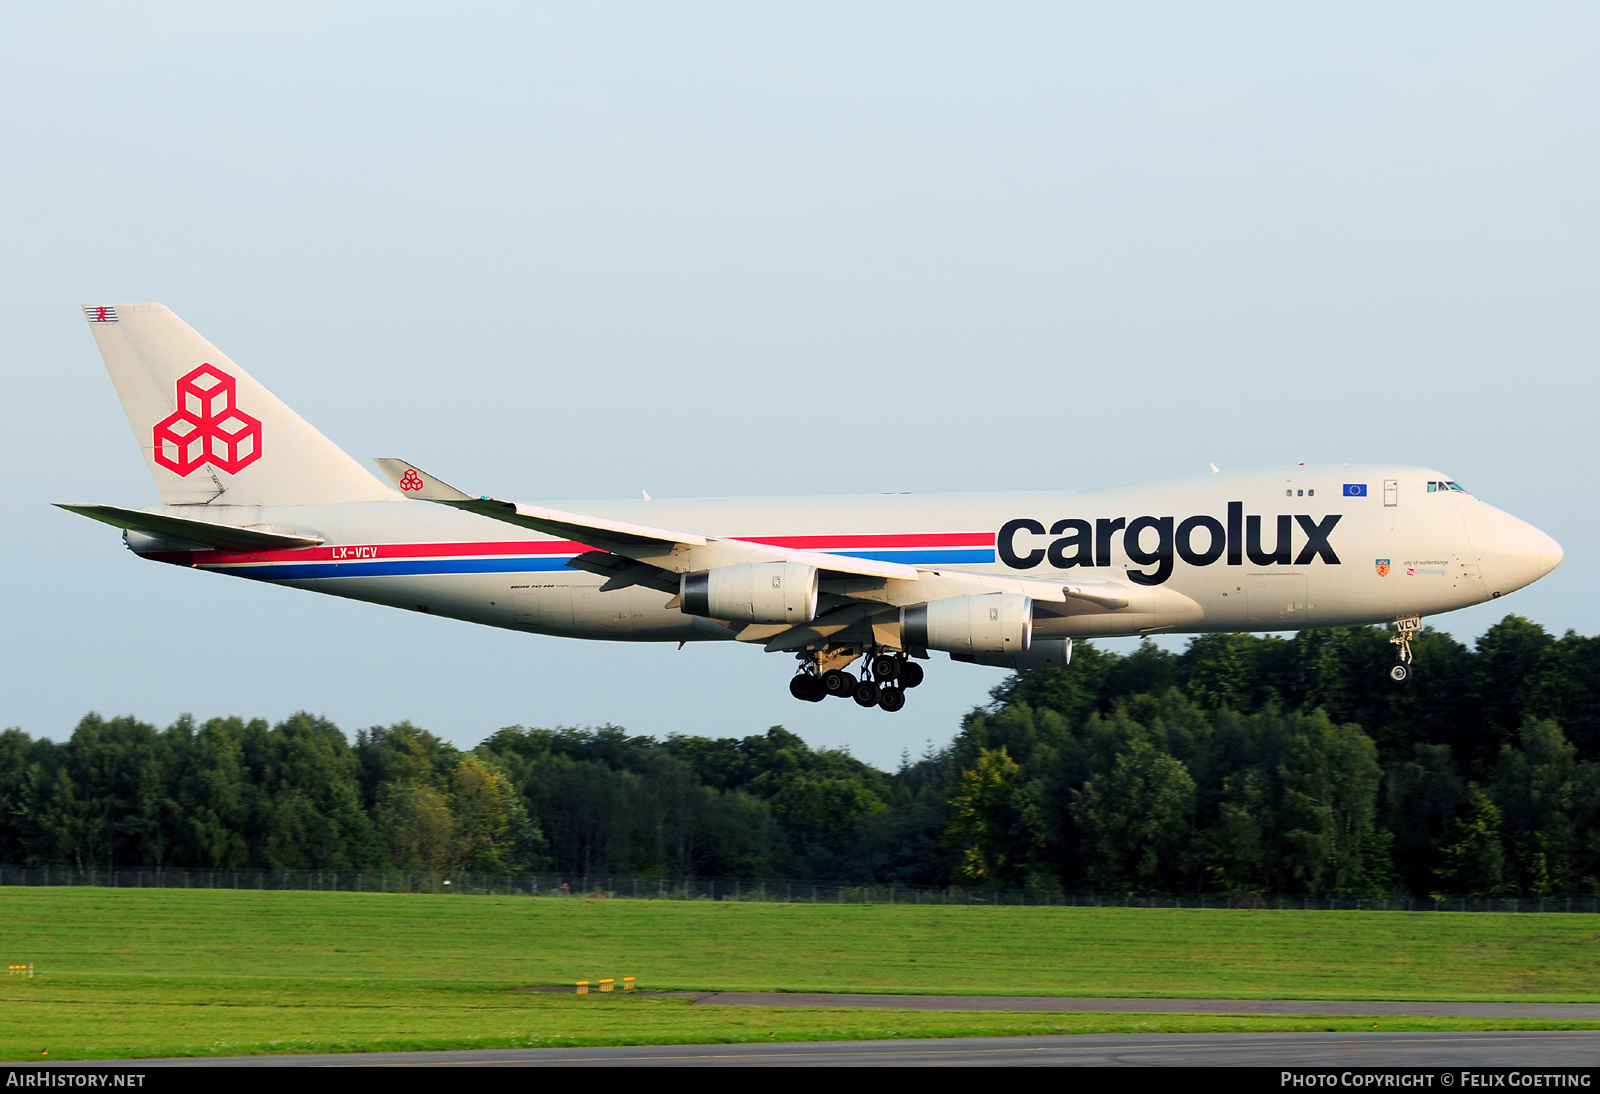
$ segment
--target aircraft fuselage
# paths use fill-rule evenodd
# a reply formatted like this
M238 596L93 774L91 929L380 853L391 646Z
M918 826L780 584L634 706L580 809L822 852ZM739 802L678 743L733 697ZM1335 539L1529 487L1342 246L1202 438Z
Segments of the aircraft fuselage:
M1129 635L1160 632L1263 631L1385 622L1450 611L1502 596L1539 578L1561 561L1561 549L1547 535L1455 488L1441 472L1403 466L1342 466L1230 472L1063 493L862 496L574 503L570 508L598 517L847 557L879 559L923 568L931 583L944 575L980 574L1070 583L1116 582L1130 590L1126 606L1110 608L1081 600L1035 616L1033 634L1039 638ZM641 585L601 592L602 578L566 565L586 547L443 506L388 501L311 506L207 507L209 520L321 537L323 545L299 551L165 551L131 533L130 546L157 560L509 629L588 639L674 641L733 639L747 628L684 613L671 593ZM822 585L822 593L872 597L869 580ZM149 511L182 513L191 506Z

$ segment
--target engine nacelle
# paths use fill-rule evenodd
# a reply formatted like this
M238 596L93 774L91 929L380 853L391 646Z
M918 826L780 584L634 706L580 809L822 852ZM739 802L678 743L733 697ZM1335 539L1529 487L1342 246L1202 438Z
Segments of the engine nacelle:
M918 650L934 649L959 654L1015 654L1027 651L1031 645L1032 625L1032 600L1019 594L993 593L941 599L901 609L901 642L907 649Z
M1073 642L1071 638L1034 640L1026 651L1018 653L1003 653L975 654L951 653L951 660L1010 669L1027 669L1064 667L1070 664Z
M681 609L688 614L737 622L771 624L802 624L815 618L818 596L819 573L816 567L795 561L726 566L680 576Z

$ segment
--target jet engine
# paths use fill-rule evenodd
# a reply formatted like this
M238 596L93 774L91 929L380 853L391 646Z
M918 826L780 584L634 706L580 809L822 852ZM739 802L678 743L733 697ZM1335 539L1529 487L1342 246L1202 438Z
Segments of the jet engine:
M940 650L957 654L1016 654L1029 650L1032 633L1032 600L1020 594L994 593L946 598L901 608L901 641L906 648L916 650Z
M951 660L956 661L1012 669L1053 668L1068 666L1071 661L1073 642L1071 638L1058 639L1035 639L1026 651L1015 653L999 653L977 654L951 653Z
M774 562L726 566L680 575L681 608L686 613L715 619L758 624L802 624L815 618L818 596L818 569L810 565L794 562Z

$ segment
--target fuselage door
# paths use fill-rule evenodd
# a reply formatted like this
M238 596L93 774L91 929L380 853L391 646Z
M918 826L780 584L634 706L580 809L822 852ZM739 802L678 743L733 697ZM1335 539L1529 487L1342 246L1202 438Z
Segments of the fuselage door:
M1249 623L1271 628L1295 627L1304 624L1309 618L1308 587L1307 574L1303 573L1263 573L1246 575L1245 583Z
M1398 480L1390 479L1384 481L1384 505L1387 507L1393 507L1398 505Z
M627 631L631 622L631 600L636 586L602 593L598 586L578 585L571 588L570 597L574 629L582 633L601 635L621 634Z
M573 628L573 601L570 587L563 585L543 585L512 591L513 619L516 625L550 633L570 633Z

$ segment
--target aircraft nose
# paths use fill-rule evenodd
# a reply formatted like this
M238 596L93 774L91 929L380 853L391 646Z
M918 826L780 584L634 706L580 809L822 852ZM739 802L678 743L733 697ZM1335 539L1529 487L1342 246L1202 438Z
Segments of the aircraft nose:
M1491 595L1500 595L1521 588L1546 575L1562 562L1565 553L1556 541L1538 528L1485 504L1479 503L1465 514L1469 537L1482 565L1482 576Z
M1542 541L1539 545L1539 562L1541 575L1548 573L1560 565L1564 558L1564 552L1558 543L1551 537L1546 534L1535 529Z

